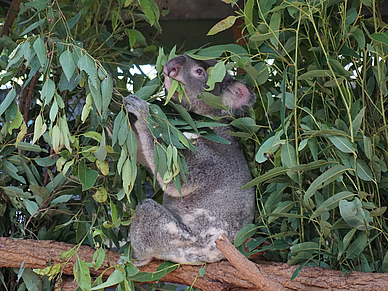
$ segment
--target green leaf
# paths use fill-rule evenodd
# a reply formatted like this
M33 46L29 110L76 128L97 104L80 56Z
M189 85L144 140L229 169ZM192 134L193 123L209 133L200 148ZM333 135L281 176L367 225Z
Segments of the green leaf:
M156 17L155 12L152 6L151 0L138 0L139 3L144 13L148 18L151 26L155 24Z
M207 104L208 105L216 109L225 110L229 109L228 108L228 107L222 104L222 97L218 96L216 96L208 92L203 92L200 96L201 100Z
M371 229L370 223L373 221L373 218L369 216L369 212L363 208L361 201L356 197L353 201L349 202L345 200L340 200L339 205L340 213L343 219L351 226L356 229L365 231Z
M344 236L343 241L343 247L342 252L341 252L337 255L340 256L340 254L347 249L350 244L350 243L353 238L355 233L356 233L357 229L352 229Z
M123 121L127 121L126 120L125 114L123 110L122 109L116 117L114 123L113 131L112 136L112 147L114 147L118 139L119 134Z
M174 108L188 124L197 132L198 132L197 126L196 125L194 121L190 115L184 107L178 104L172 103L171 102L171 106L175 107Z
M42 101L45 100L45 105L49 104L53 97L55 92L55 83L49 78L47 78L42 88L41 95L41 99Z
M65 203L69 201L73 196L74 195L62 195L56 198L51 201L50 206L53 206L59 204Z
M355 8L353 7L350 8L350 9L346 11L346 16L345 23L346 25L350 25L357 19L358 15L358 14Z
M47 153L48 151L45 149L40 148L40 146L39 145L35 145L28 143L24 142L20 142L17 146L18 149L25 151L31 151L39 153L39 152L43 152Z
M388 251L387 251L384 257L382 264L382 271L386 273L388 272Z
M229 28L233 26L238 17L234 16L228 16L228 17L220 21L211 28L207 34L207 36L214 35Z
M89 290L98 290L112 286L120 283L124 281L125 276L122 270L116 270L108 277L107 281L99 285L93 287Z
M282 163L284 167L291 168L297 165L297 156L295 148L289 143L287 142L282 146L281 151L281 157ZM298 177L298 173L293 171L288 171L287 174L294 182L298 183L299 179Z
M255 79L257 82L257 83L259 86L264 84L268 80L270 73L269 69L268 68L267 63L263 62L258 62L254 67L254 68L258 73Z
M261 42L272 38L273 37L273 33L272 32L264 33L257 33L257 31L255 35L254 33L250 38L250 41L255 42Z
M301 243L294 245L290 247L291 253L291 255L295 255L300 252L305 251L319 251L319 246L317 243L313 242L304 242L302 243Z
M59 117L59 128L61 132L63 140L63 142L67 149L71 154L72 150L72 149L70 145L70 139L69 141L70 132L68 126L67 120L65 115Z
M333 163L332 161L318 160L317 160L307 164L302 164L294 166L291 168L289 169L296 171L311 171Z
M268 220L268 224L272 223L280 217L292 217L292 214L288 213L288 211L294 207L295 203L294 201L281 201L272 212L273 213L267 215L270 216ZM296 217L300 218L300 215L298 214L297 213Z
M180 266L180 264L169 262L164 262L158 267L156 272L150 273L144 272L140 272L134 276L129 278L135 281L140 282L158 281L168 273L171 272Z
M362 51L365 46L365 36L361 29L357 27L352 27L352 28L350 32L354 37L356 40L357 41L359 50L361 50Z
M209 87L205 89L208 91L210 91L214 89L215 83L220 82L224 79L226 72L225 62L217 62L217 64L212 68L211 68L209 76L206 85Z
M33 47L36 53L40 63L41 67L45 67L48 61L48 59L46 53L46 48L43 37L38 37L35 41L33 45Z
M316 192L318 190L328 185L332 182L334 181L345 172L350 169L348 169L341 165L336 165L323 173L313 181L305 193L304 198L305 203L307 203L307 200L313 196Z
M108 111L107 110L109 105L112 98L113 88L113 81L111 76L109 75L102 81L101 85L102 97L102 112Z
M358 159L357 162L357 174L359 178L365 181L374 181L374 177L372 172L369 167L364 160Z
M366 108L367 107L363 107L358 114L357 114L352 123L353 133L354 135L358 135L357 134L360 129L365 112Z
M343 136L338 136L327 134L326 137L333 143L336 148L345 153L354 153L354 151L352 145L347 137Z
M11 104L14 100L16 96L16 92L14 88L12 88L8 93L7 95L1 103L0 106L0 115L2 115Z
M333 75L331 71L329 70L312 70L303 74L298 77L298 80L305 80L313 78L322 77L333 77Z
M155 78L150 81L144 86L137 91L136 94L140 99L146 100L160 88L160 82L159 78Z
M19 280L20 280L25 269L24 265L25 261L25 260L21 263L17 276L17 282L19 282Z
M361 232L353 243L349 246L346 258L353 259L357 258L360 255L370 242L368 241L368 237L366 232Z
M107 191L105 187L101 187L100 189L99 187L95 194L92 195L93 199L97 202L100 203L104 203L107 199L108 195Z
M265 20L266 14L270 11L272 7L276 2L276 0L263 0L259 1L259 3L260 8L259 17L264 20Z
M257 125L256 124L256 123L252 118L248 117L242 117L244 118L240 118L233 120L231 124L235 127L239 129L243 130L251 134L255 132L261 128L261 126Z
M78 22L82 14L82 11L80 11L77 15L67 21L68 30L69 29L70 29L74 27Z
M41 278L30 269L25 269L22 275L23 280L26 285L28 291L39 291L43 290L43 286Z
M59 110L58 104L56 100L54 100L50 109L49 117L51 122L54 122Z
M218 45L205 48L198 51L198 50L186 52L187 55L195 59L200 60L207 60L217 58L221 56L224 52L229 52L233 55L238 55L241 57L248 54L245 48L242 46L235 44L226 44L224 45Z
M253 13L255 1L253 0L248 0L245 2L244 9L244 18L245 26L250 34L252 34L254 32L253 21Z
M215 133L214 132L213 130L209 129L205 129L206 133L202 133L201 131L201 136L207 139L217 143L226 144L230 144L231 142L220 136Z
M257 177L242 187L242 189L245 189L254 186L261 184L259 183L267 182L271 179L279 176L282 175L286 174L287 171L289 171L289 169L282 167L277 167L268 171L264 174Z
M97 88L93 85L91 81L93 79L89 78L88 85L90 92L93 98L93 100L97 110L100 114L102 113L102 109L103 103L102 97L100 89L100 83L99 81L97 82L98 86Z
M371 140L369 137L363 136L364 150L364 152L366 156L369 160L371 160L373 155L373 149L372 145Z
M351 192L347 191L343 191L334 195L326 200L314 211L312 216L310 217L315 217L323 213L331 210L337 207L338 207L340 201L344 199L348 199L357 195Z
M32 24L23 31L20 35L21 36L22 36L30 32L40 26L44 23L46 19L42 19Z
M37 204L33 201L31 201L27 199L25 199L24 201L23 199L23 204L24 204L27 210L31 216L35 214L37 213L35 212L37 212L39 208Z
M273 154L279 149L279 146L285 143L285 140L281 140L280 137L280 133L278 133L271 137L270 137L263 142L260 147L257 153L256 154L255 159L258 163L262 163L266 161Z
M79 59L78 64L79 69L84 71L88 74L90 82L94 87L95 88L99 88L99 86L97 84L97 72L96 65L94 61L89 55L85 54Z
M72 77L75 71L76 67L76 65L72 56L72 54L70 51L70 49L67 49L60 55L59 60L61 65L67 79L69 82Z
M273 13L270 19L270 24L271 32L273 33L273 37L271 37L270 41L276 48L279 42L279 31L281 19L281 12L280 10Z
M67 251L64 251L58 254L58 257L62 260L68 260L72 258L74 256L78 249L77 246L74 246L74 247ZM70 220L70 224L72 221L73 220Z
M113 202L113 200L110 200L111 217L112 217L113 224L117 229L118 227L118 217L117 208L116 206Z
M43 269L33 269L33 271L37 274L42 276L46 276L50 277L49 280L53 277L57 275L62 272L64 265L67 263L58 263L52 266L53 265L51 265Z
M104 161L107 155L106 141L105 132L105 131L103 131L100 145L98 149L94 154L96 158L100 161Z
M78 168L78 176L82 184L82 190L84 191L93 187L98 176L98 172L87 167L85 163L85 159L84 159L79 163Z
M386 33L374 33L370 35L371 39L376 40L374 41L380 42L386 45L388 45L388 31L384 32Z
M248 239L252 237L256 232L258 228L258 226L254 224L249 224L240 229L236 236L234 241L234 245L235 247L239 247L241 245Z
M91 279L89 269L87 264L82 260L78 258L77 259L73 268L73 272L75 280L78 284L82 291L87 291L91 290Z
M101 267L104 262L106 254L105 253L104 249L101 247L95 251L93 255L94 269L97 270Z
M3 160L2 170L10 176L15 179L24 184L26 184L24 177L17 175L18 171L17 167L16 167L10 162L6 160Z

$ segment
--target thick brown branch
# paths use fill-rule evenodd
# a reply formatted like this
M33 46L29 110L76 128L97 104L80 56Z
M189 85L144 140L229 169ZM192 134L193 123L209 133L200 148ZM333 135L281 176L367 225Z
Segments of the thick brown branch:
M305 267L292 282L290 278L298 266L291 266L287 264L262 262L256 265L262 274L269 274L274 283L277 282L284 287L284 290L366 290L388 290L388 274L366 273L356 272L342 276L342 272L317 268ZM231 290L276 290L273 283L267 289L257 287L258 283L246 278L250 271L246 271L239 264L237 268L226 261L206 265L206 273L204 277L200 277L198 273L200 266L185 265L166 275L161 281L192 285L197 288L208 291ZM45 268L49 263L54 264L63 262L58 257L59 253L71 249L74 245L52 241L20 240L0 237L0 267L8 267L19 268L23 260L25 268ZM106 260L102 268L97 271L91 269L92 276L97 276L106 271L103 275L104 279L111 274L113 270L112 266L117 262L120 256L113 252L108 250ZM91 263L94 249L82 245L78 253L80 258ZM140 267L140 271L155 271L161 261L153 261L146 266ZM66 274L72 275L75 259L73 258L66 265L62 271Z
M20 100L20 105L18 106L23 106L23 108L19 108L20 111L23 112L23 118L26 123L28 122L27 117L28 119L28 114L32 97L34 87L37 79L40 74L40 73L38 70L33 77L31 81L31 82L27 97L25 99L25 94L21 94L22 100Z
M260 266L250 261L235 248L233 244L229 240L225 234L222 234L215 242L218 248L230 263L238 270L242 277L249 281L257 287L258 287L258 290L268 290L279 291L286 290L275 279L270 277Z
M5 35L9 35L10 28L12 25L18 13L21 2L21 0L13 0L8 10L6 18L4 22L3 28L0 34L0 38L1 37ZM0 48L0 55L3 49L4 48Z

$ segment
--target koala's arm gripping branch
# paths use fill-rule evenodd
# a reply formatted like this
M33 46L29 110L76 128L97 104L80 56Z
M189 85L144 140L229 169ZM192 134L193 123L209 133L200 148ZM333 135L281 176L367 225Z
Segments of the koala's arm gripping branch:
M218 248L223 254L230 263L239 271L243 278L249 281L257 287L257 290L263 290L281 291L286 290L282 285L273 278L272 278L258 265L254 263L249 260L234 247L225 234L222 234L215 242Z

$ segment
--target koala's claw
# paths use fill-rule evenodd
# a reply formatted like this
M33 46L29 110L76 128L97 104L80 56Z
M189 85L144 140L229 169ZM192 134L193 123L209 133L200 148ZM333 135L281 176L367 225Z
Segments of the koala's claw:
M149 115L149 107L148 103L144 100L140 99L138 96L131 94L124 99L127 111L130 113L134 114L136 117L140 117L143 114Z

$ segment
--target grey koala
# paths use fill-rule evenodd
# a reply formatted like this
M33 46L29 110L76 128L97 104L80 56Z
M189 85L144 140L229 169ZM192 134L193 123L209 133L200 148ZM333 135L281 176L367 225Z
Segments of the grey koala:
M254 221L255 195L254 189L241 189L242 186L251 180L249 168L239 147L237 139L227 134L232 129L227 126L214 128L215 133L231 142L229 145L216 143L199 136L196 141L196 153L189 150L183 151L188 168L187 183L182 184L181 195L172 183L168 184L164 193L163 206L151 199L146 199L136 208L130 231L133 263L138 266L145 265L154 258L183 263L215 262L225 258L216 247L215 240L224 232L232 241L243 226ZM183 55L172 59L166 64L163 71L166 77L165 86L169 91L172 78L183 83L190 102L182 101L182 105L196 113L208 116L222 116L227 114L222 110L212 108L197 97L205 90L208 74L207 69L217 63L213 61L198 61ZM154 138L149 131L145 118L149 113L148 104L134 95L126 97L126 110L135 115L137 119L133 126L137 135L141 162L155 173L154 156ZM222 82L217 83L211 93L222 97L223 105L229 105L229 111L239 115L246 106L252 105L255 99L254 94L241 82L226 74ZM162 177L157 176L158 183L162 185ZM173 99L178 99L175 92Z

